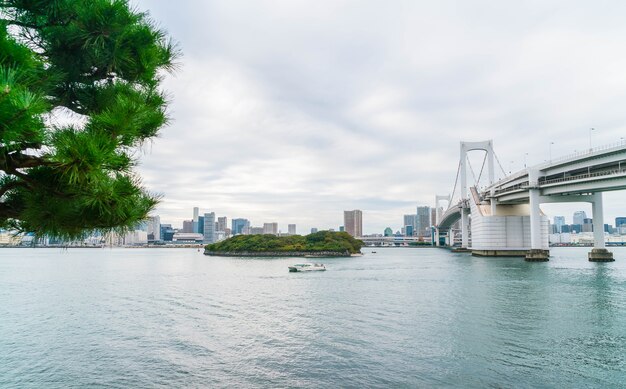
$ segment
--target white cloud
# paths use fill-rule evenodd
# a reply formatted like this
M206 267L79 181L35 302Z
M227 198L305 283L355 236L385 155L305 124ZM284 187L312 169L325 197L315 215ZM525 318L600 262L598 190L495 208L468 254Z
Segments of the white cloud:
M342 210L363 208L365 232L380 232L386 225L398 230L404 213L413 212L417 204L433 204L435 195L451 192L458 164L458 141L492 139L505 171L522 168L526 156L528 165L548 159L550 141L553 157L589 147L589 127L596 127L591 140L596 145L617 141L626 134L622 112L626 101L625 45L626 29L620 17L626 6L618 2L597 3L556 1L507 2L323 1L192 1L172 3L153 0L138 1L139 9L146 9L179 42L184 53L181 70L163 85L173 96L171 110L174 121L146 151L140 171L149 190L165 194L158 211L164 220L179 224L190 217L193 205L231 217L249 217L254 224L277 220L283 230L287 223L296 223L302 233L312 227L335 228L342 223ZM606 194L605 219L621 215L619 194ZM556 208L568 216L584 204ZM480 165L481 155L472 157L473 164Z

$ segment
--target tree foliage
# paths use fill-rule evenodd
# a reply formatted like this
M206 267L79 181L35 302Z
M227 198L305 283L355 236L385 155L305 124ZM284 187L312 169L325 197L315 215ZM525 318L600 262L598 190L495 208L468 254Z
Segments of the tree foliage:
M273 235L238 235L221 242L207 245L205 250L216 252L287 252L291 251L308 252L316 252L325 251L359 253L362 246L362 241L356 239L345 232L320 231L304 236L296 235L281 237Z
M159 129L167 123L166 99L159 86L163 73L173 70L177 51L163 30L156 27L147 14L131 9L126 0L0 0L0 227L70 238L78 237L88 232L128 228L143 220L154 207L158 199L143 188L139 178L133 170L137 162L138 147L157 134Z

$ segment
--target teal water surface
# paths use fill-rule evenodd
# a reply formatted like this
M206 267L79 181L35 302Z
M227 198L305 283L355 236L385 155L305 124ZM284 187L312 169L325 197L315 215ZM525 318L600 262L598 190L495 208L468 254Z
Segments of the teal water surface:
M584 248L554 248L549 263L529 263L517 258L479 258L432 248L377 248L375 253L365 247L363 257L324 259L327 272L289 273L286 267L303 259L247 259L207 257L192 249L0 249L0 388L111 387L304 387L308 388L351 387L626 387L626 248L614 248L616 263L589 263Z

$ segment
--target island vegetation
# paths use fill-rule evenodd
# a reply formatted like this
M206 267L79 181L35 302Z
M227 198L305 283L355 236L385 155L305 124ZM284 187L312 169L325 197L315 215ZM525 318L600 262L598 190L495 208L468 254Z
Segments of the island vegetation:
M205 246L205 255L240 255L279 256L286 255L295 256L314 255L345 256L360 253L363 242L344 232L321 231L304 236L298 235L285 236L265 235L238 235L223 241Z

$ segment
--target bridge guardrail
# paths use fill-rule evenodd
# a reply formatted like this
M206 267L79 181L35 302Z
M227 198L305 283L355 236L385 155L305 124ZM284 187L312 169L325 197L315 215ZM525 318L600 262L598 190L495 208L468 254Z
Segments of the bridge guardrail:
M614 175L622 174L626 173L626 169L617 169L603 172L586 173L578 175L547 180L539 182L539 186L547 185L557 183L577 180L581 179ZM524 182L519 184L509 187L495 191L494 194L501 194L517 190L524 189L528 189L528 182Z

